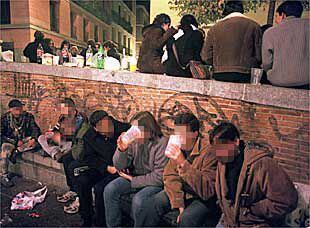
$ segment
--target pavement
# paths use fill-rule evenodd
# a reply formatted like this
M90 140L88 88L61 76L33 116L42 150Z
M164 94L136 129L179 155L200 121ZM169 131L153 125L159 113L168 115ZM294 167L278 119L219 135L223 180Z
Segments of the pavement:
M1 185L1 211L0 215L1 219L5 218L5 222L0 225L0 227L79 227L81 224L80 217L78 214L70 215L64 213L63 208L65 204L57 202L56 197L65 191L52 186L48 186L48 191L47 195L45 199L42 203L38 204L31 210L22 211L18 210L10 210L11 205L11 201L16 194L23 191L34 191L44 186L41 183L23 178L19 177L14 177L13 180L15 186L10 188L6 188ZM29 214L34 212L39 214L40 217L36 218L30 217ZM9 216L12 221L7 217Z

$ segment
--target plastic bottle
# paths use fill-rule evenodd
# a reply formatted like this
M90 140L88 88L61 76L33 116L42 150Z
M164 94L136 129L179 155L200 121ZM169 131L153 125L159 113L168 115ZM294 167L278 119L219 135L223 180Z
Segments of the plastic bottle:
M44 50L41 44L40 42L37 48L37 62L38 64L42 64L42 57L44 53Z
M104 54L103 47L101 44L100 47L98 51L97 60L97 68L99 69L103 69L104 67Z
M135 56L131 56L130 59L130 72L136 72L137 64L137 60Z
M86 66L91 66L92 64L93 51L91 47L91 45L89 45L87 50L86 53Z
M123 48L123 53L121 61L121 70L127 70L128 68L128 63L127 58L125 52L125 48Z

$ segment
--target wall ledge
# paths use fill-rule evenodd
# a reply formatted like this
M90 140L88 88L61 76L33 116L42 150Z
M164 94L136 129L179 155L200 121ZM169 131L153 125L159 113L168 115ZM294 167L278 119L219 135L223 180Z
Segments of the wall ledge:
M163 75L157 75L138 73L140 72L134 73L126 71L119 71L115 72L103 70L83 68L73 68L61 66L48 66L29 63L16 63L0 62L0 72L12 72L34 74L78 79L98 81L121 84L133 85L158 89L169 90L180 92L189 92L218 97L249 102L264 105L297 110L309 111L309 91L284 88L267 85L257 85L220 82L212 80L201 80L189 78L172 77Z

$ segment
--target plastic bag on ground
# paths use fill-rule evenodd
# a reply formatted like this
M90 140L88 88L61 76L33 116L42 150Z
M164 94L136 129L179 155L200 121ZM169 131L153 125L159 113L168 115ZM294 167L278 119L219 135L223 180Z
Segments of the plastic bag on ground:
M46 196L47 192L48 191L46 186L44 186L44 187L33 192L25 191L17 194L13 199L11 203L11 210L28 210L33 209L33 208L36 204L41 203L43 202Z

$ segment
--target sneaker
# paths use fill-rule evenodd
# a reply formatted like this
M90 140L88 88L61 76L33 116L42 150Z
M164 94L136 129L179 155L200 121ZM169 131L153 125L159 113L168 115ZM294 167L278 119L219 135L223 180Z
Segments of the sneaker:
M60 196L57 196L57 201L63 203L65 203L71 200L75 200L76 196L77 198L77 193L72 191L69 191L64 194Z
M8 176L8 174L4 174L6 175L1 176L1 184L5 187L13 187L14 185L14 184L10 179Z
M78 213L80 204L79 203L79 197L76 197L76 198L72 203L67 206L64 206L64 212L69 214L73 214Z

